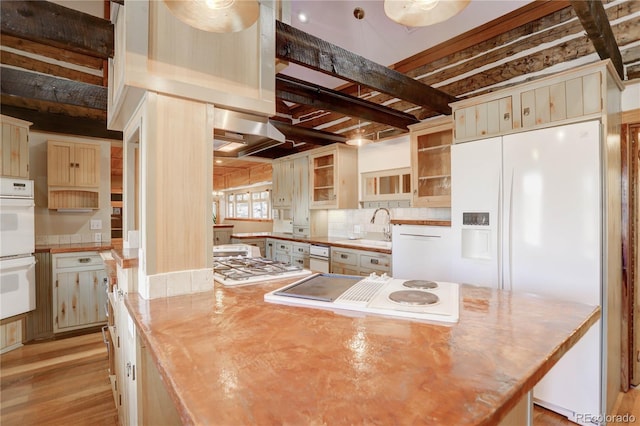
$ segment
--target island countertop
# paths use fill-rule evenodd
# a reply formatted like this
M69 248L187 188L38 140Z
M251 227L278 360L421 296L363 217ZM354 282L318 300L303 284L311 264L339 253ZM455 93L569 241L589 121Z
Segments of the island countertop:
M494 424L503 418L600 316L600 308L534 296L465 285L460 287L460 321L452 326L370 315L355 317L327 310L271 304L263 301L263 294L284 285L286 281L241 287L225 287L216 283L212 291L147 301L136 294L127 295L126 304L137 326L138 333L151 355L184 424L386 424L473 425Z

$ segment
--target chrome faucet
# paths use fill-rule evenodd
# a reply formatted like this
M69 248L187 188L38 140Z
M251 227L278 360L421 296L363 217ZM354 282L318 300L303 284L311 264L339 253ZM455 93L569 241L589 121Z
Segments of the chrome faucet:
M386 241L391 241L391 236L390 223L391 217L390 213L388 209L383 207L380 207L375 210L371 219L370 223L373 224L375 221L376 216L379 211L385 211L387 214L387 220L386 224L383 228L383 233Z

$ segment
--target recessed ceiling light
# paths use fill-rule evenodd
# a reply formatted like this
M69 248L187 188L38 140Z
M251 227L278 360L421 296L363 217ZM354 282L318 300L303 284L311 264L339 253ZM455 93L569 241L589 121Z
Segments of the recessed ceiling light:
M298 14L298 18L301 23L307 23L308 21L308 16L303 12L299 12Z

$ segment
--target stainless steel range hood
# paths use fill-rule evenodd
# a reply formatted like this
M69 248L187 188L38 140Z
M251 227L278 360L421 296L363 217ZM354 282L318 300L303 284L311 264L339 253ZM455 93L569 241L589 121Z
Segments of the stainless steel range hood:
M285 142L285 136L269 122L267 117L260 116L217 108L214 113L214 155L229 157L241 157L254 154Z

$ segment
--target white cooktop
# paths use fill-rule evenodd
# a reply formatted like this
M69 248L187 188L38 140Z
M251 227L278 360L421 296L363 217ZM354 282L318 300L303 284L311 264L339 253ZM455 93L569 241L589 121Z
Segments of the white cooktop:
M459 318L459 285L455 283L420 280L400 280L384 275L380 276L373 274L366 278L331 274L315 274L264 295L264 300L273 303L304 306L336 310L345 310L376 314L387 316L448 323L456 323Z

